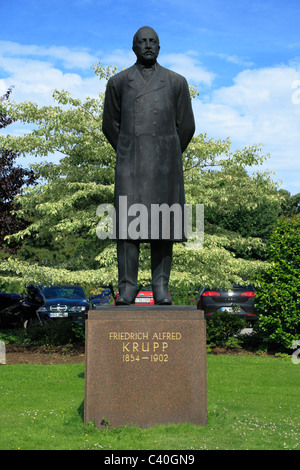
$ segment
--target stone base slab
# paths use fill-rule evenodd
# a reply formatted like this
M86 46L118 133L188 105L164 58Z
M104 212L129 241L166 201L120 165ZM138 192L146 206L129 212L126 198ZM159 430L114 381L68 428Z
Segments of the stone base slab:
M97 427L109 426L135 425L143 428L156 425L163 425L189 422L198 425L205 425L207 417L206 382L206 330L203 312L194 307L184 306L151 306L147 307L131 306L105 306L89 312L86 322L86 355L84 417L85 422L94 421Z

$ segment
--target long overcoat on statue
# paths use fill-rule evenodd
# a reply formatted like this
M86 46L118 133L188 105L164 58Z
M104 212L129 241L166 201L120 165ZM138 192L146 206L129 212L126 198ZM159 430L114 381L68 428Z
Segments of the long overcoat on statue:
M137 65L131 67L110 78L108 82L105 97L102 131L116 152L115 187L115 204L117 219L117 229L116 238L130 239L128 232L128 225L131 220L120 205L120 201L126 201L128 210L133 204L141 204L147 208L149 219L148 229L145 233L145 225L141 222L139 241L147 241L157 238L157 231L153 221L151 230L151 205L167 204L169 208L176 203L183 211L185 201L182 160L182 153L188 145L195 131L195 125L188 85L185 78L176 73L156 64L154 72L148 82L144 79ZM171 229L170 240L181 241L185 240L184 233L180 234ZM134 206L130 215L134 216L134 210L140 206ZM123 217L123 222L119 225L119 216ZM159 238L165 238L159 229ZM125 195L127 199L118 199Z

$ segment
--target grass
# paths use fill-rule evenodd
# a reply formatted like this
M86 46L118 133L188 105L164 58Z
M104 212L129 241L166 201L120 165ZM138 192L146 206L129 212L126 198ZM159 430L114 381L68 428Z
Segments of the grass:
M99 430L91 423L83 424L84 370L84 364L58 365L0 365L0 450L30 449L41 450L67 449L134 450L158 450L239 449L264 449L268 450L283 449L299 449L300 409L299 397L300 383L300 365L293 364L290 358L280 358L245 356L207 356L208 397L208 426L202 427L186 424L159 426L146 429L131 427Z

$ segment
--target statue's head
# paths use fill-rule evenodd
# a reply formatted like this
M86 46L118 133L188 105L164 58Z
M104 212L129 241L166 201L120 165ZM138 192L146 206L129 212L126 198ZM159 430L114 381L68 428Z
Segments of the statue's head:
M133 50L137 57L138 62L144 65L152 65L155 63L159 53L160 48L159 43L159 39L157 33L150 27L146 26L139 29L134 36L133 41Z

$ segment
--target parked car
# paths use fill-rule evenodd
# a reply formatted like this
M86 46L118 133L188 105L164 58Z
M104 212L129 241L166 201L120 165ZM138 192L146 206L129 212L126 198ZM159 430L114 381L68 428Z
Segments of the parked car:
M147 285L147 286L140 287L140 289L135 299L135 305L153 305L155 304L152 287L151 285ZM117 299L119 295L119 294L117 288L116 297Z
M151 284L147 286L145 286L141 287L135 299L135 305L154 305L154 302L155 304L152 288Z
M43 294L46 300L44 306L39 309L38 313L41 319L42 320L62 318L67 318L75 322L84 322L86 314L90 308L90 304L86 298L84 290L81 286L64 285L62 286L51 286L43 288Z
M203 310L206 317L209 317L214 314L221 311L236 314L238 314L246 319L246 320L253 321L257 319L257 313L255 307L255 290L252 284L245 286L233 284L231 290L224 290L205 288L201 291L199 299L197 303L197 308Z
M114 296L112 286L100 286L103 290L100 292L96 294L90 294L89 299L92 304L94 308L99 305L109 305L111 302Z
M28 285L26 288L26 292L18 294L14 293L0 292L0 327L3 328L30 328L29 327L40 323L39 318L36 311L45 304L45 299L39 287L32 285Z

